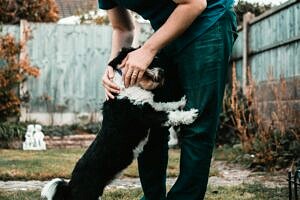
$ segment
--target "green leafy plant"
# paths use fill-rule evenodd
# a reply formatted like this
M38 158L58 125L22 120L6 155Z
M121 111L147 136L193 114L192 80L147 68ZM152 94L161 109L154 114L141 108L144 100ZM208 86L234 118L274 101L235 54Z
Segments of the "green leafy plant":
M24 124L16 123L10 123L6 122L4 123L0 123L0 141L11 141L17 139L22 139L24 136L26 131L26 127Z
M101 123L88 123L90 124L81 125L75 124L71 125L55 126L44 126L43 128L43 132L46 134L44 135L53 136L64 136L78 134L96 134L99 132L101 125Z

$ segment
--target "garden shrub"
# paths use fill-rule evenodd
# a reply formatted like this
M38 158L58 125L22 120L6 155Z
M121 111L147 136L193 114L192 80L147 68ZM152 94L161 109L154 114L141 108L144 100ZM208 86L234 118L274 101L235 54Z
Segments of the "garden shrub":
M39 69L36 67L31 65L29 59L26 55L21 58L20 55L21 52L26 45L26 43L30 38L30 32L28 29L24 35L24 40L19 42L15 41L14 37L9 34L2 36L0 34L0 122L4 122L10 117L18 117L20 114L20 106L21 102L27 102L29 97L25 95L21 97L19 95L19 85L24 82L25 82L28 76L39 77Z
M25 82L28 76L32 76L36 77L39 75L39 71L37 67L31 65L27 55L20 56L20 54L24 49L28 40L31 38L30 31L25 27L22 40L23 41L17 42L11 34L4 35L0 34L0 122L6 121L10 117L18 118L20 115L20 106L22 102L28 102L30 97L28 93L23 94L19 94L19 87L21 83ZM55 22L59 19L58 12L58 8L54 0L28 0L24 1L16 0L0 0L0 22L6 24L14 24L19 23L21 19L23 19L34 22Z
M263 100L259 100L261 94L257 93L257 87L249 75L249 83L246 87L244 93L241 89L235 75L237 71L233 65L232 79L231 98L224 99L225 110L221 116L221 122L222 126L229 127L238 137L244 153L253 155L251 157L252 167L257 167L270 170L285 168L294 163L300 159L300 130L297 118L292 106L285 102L288 99L286 81L283 77L274 85L274 80L269 79L268 84L270 87L269 95L274 96L274 105L271 107L263 107Z
M17 122L18 123L6 122L0 122L0 148L16 148L21 141L24 140L25 140L25 135L27 127L25 123Z
M6 142L10 141L23 139L25 135L26 131L26 125L23 123L15 123L3 122L5 123L0 123L0 141L6 141Z
M97 134L99 131L101 127L101 123L100 122L98 123L90 123L83 125L75 124L71 125L53 126L52 125L48 126L42 126L42 132L47 136L51 136L49 137L56 136L62 137L64 136L80 134ZM26 134L27 126L30 124L37 124L37 122L33 121L31 122L4 122L0 123L0 141L3 142L8 142L16 140L24 140L25 132Z
M269 95L274 96L274 105L264 107L261 102L258 102L257 97L263 95L254 90L252 95L255 103L255 120L257 124L257 133L252 143L255 154L255 158L253 160L253 166L261 165L266 167L269 169L279 169L287 167L291 164L297 163L300 158L300 132L299 119L297 119L297 114L294 109L292 104L288 104L289 96L287 89L286 79L282 77L274 83L271 76L267 82L270 88Z
M5 24L14 24L19 23L20 19L25 19L32 22L54 22L58 21L59 17L58 13L59 13L55 0L0 0L0 22L4 23Z
M30 124L37 124L37 122L33 121L31 122L0 122L0 148L19 148L20 142L24 141L25 139L25 135L27 130L27 126ZM100 131L101 123L88 123L90 124L80 125L76 124L72 125L54 126L43 126L42 128L42 132L46 135L44 136L49 136L51 137L56 136L60 137L79 134L96 134Z
M238 137L236 133L235 122L233 110L231 107L232 102L231 101L232 99L231 90L228 84L225 89L224 97L223 102L222 111L220 114L220 123L217 132L217 138L216 142L217 146L224 145L228 145L232 146L240 142ZM242 91L239 91L238 95L240 100L241 105L243 105L243 107L247 107L243 104L248 102L244 101L246 100L242 94Z
M90 123L83 125L75 124L71 125L53 126L43 126L43 132L46 134L44 135L53 136L60 136L60 137L69 135L80 134L96 134L99 132L101 125L100 121L99 123Z

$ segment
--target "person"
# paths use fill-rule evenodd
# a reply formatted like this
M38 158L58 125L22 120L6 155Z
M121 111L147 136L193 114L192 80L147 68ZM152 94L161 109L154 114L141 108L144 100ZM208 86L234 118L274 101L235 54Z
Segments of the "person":
M213 149L215 142L217 124L222 102L231 52L236 36L236 18L233 8L233 0L162 0L158 1L152 0L98 0L100 8L107 10L108 16L113 28L112 37L112 46L110 59L114 58L122 47L130 47L133 40L133 22L129 10L136 12L145 19L149 20L155 32L140 48L128 54L121 64L125 86L128 87L138 82L154 57L158 53L170 63L166 68L168 72L177 74L172 77L175 88L180 89L187 99L187 103L184 109L195 108L199 110L199 116L194 123L181 129L181 142L180 173L175 183L166 195L166 172L168 157L168 130L163 128L151 129L149 140L142 153L138 158L138 169L144 195L142 200L199 200L204 198L207 186L209 171ZM114 94L118 94L120 90L112 81L114 74L111 67L107 65L102 81L107 99L115 99ZM165 94L168 95L168 90L172 90L168 86Z

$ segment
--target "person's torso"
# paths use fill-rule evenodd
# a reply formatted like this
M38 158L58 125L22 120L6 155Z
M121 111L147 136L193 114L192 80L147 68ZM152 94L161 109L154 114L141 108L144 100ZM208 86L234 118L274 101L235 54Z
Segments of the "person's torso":
M191 41L202 34L212 26L229 8L233 6L234 0L207 0L207 7L204 12L199 15L188 29L178 38L171 43L172 47L175 51L178 51L185 46ZM114 0L118 5L133 11L141 15L144 19L149 20L154 30L159 29L165 22L171 14L176 7L176 4L171 0L162 0L158 1L152 0Z
M144 19L149 20L153 28L156 30L164 23L171 14L176 7L175 1L170 0L163 0L159 1L151 0L114 0L118 5L136 12L141 15ZM207 0L207 7L205 11L196 19L194 24L200 24L204 22L200 19L208 18L210 22L216 17L223 14L228 6L233 5L233 0Z

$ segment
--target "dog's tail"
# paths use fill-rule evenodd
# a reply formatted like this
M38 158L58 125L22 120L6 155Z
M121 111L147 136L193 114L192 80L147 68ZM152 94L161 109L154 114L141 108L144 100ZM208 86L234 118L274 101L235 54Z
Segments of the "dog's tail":
M66 200L69 192L68 183L62 179L58 178L55 178L47 183L43 188L41 192L41 199L44 200Z

